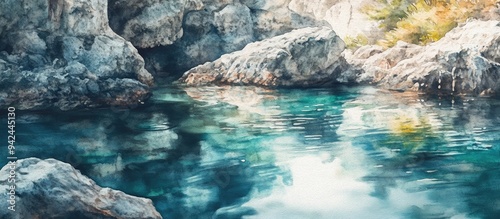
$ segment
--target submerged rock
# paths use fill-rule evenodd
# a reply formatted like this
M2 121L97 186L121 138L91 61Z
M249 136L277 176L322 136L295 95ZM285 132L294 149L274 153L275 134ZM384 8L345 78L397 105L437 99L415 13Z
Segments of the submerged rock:
M4 210L0 212L0 218L125 218L135 219L140 218L162 218L153 205L151 200L132 196L109 188L102 188L96 185L94 181L84 176L70 165L54 159L41 160L37 158L29 158L16 161L17 168L15 178L16 182L15 197L16 201L15 212ZM6 165L0 171L0 190L7 191L10 166ZM2 201L0 205L3 209L7 209L9 202ZM0 196L3 200L8 200L7 192L2 192Z
M353 56L347 55L346 59L354 67L350 70L361 72L357 82L377 84L387 89L402 90L417 90L429 93L489 95L500 95L500 53L498 49L500 45L500 21L469 21L446 34L441 40L426 46L419 46L400 42L394 47L382 52L375 48L361 48L362 52L356 52ZM367 53L374 54L367 58Z
M57 108L65 110L82 107L91 107L107 105L131 105L140 103L150 96L148 86L152 84L152 77L144 68L144 60L133 46L111 30L108 25L106 1L58 0L13 1L8 0L0 2L0 52L0 97L0 106L15 106L21 109L36 109Z
M196 67L186 72L180 80L189 85L218 84L251 85L274 87L308 87L329 85L340 81L339 76L345 64L345 60L340 56L345 47L343 42L330 28L303 28L286 34L269 39L249 44L243 50L227 54L216 60Z

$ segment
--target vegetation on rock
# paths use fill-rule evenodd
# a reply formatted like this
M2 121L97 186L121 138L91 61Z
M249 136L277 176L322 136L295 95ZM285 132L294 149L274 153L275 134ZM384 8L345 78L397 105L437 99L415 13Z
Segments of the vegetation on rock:
M481 18L497 5L497 0L377 0L378 4L368 5L362 9L370 18L381 21L380 27L385 33L384 38L378 41L378 44L387 47L392 47L400 40L410 43L424 45L441 39L447 32L456 27L458 23L463 22L469 18Z

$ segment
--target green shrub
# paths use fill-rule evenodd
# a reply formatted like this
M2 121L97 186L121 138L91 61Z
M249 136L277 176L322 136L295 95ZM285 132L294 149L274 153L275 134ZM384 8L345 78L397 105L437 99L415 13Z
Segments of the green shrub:
M368 39L365 35L361 34L360 34L355 37L347 36L345 37L344 42L346 43L346 47L350 49L355 49L368 44Z

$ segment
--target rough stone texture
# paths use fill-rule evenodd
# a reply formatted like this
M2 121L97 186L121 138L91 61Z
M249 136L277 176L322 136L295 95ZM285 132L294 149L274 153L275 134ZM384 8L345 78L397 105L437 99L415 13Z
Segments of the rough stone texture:
M220 36L221 36L222 42L225 46L222 49L224 53L231 52L239 50L249 43L254 41L254 35L252 25L252 20L251 16L250 9L244 5L240 4L235 4L231 5L227 5L221 10L214 13L214 23Z
M365 14L361 10L365 5L374 4L377 2L373 0L296 0L292 0L288 6L290 9L300 15L307 16L319 21L324 21L331 25L331 26L340 37L344 39L347 36L355 37L360 34L368 37L372 37L381 34L377 27L378 27L378 22L371 19Z
M63 110L67 110L84 107L94 107L106 105L122 106L125 105L137 105L142 103L149 95L149 88L142 83L134 79L126 78L103 79L98 77L79 62L71 62L64 67L54 69L52 66L38 68L32 71L28 71L22 70L15 66L1 72L0 83L1 90L0 93L0 106L15 106L20 109L36 109L57 108Z
M108 27L107 12L107 1L99 0L84 1L80 0L30 0L14 1L9 0L0 2L0 61L1 65L0 84L0 106L17 106L21 109L35 109L58 108L67 110L72 108L107 105L128 105L135 104L149 98L148 85L152 84L152 77L144 68L144 61L133 46L115 33Z
M345 48L343 41L330 28L303 28L305 29L296 30L286 34L262 41L249 44L242 50L229 54L224 55L219 59L194 68L185 73L180 81L189 85L216 84L255 85L274 87L301 87L322 86L340 82L337 76L345 66L344 60L340 55Z
M147 48L162 45L169 45L179 39L183 34L182 23L186 11L199 10L203 7L203 3L199 0L179 0L175 1L155 0L134 0L130 1L126 0L110 0L109 5L110 25L119 35L132 42L133 45L142 48Z
M289 0L275 1L256 1L246 0L242 1L224 0L211 1L203 0L201 10L185 10L182 28L182 38L178 39L171 45L145 49L140 51L146 61L148 71L163 75L182 72L205 62L212 61L224 54L240 50L247 44L255 41L277 36L298 28L321 25L322 23L290 11L287 7ZM152 32L143 34L156 34ZM111 20L115 19L111 14Z
M355 37L359 34L364 34L368 36L375 35L378 23L370 20L359 10L363 5L373 3L375 0L357 0L353 2L346 0L316 0L312 1L298 0L195 0L181 0L177 1L155 0L139 1L111 0L109 9L110 25L115 31L126 39L131 41L134 46L138 47L147 64L146 68L151 72L162 76L178 74L202 63L213 61L224 54L240 50L249 43L266 39L305 27L329 26L343 38L347 36Z
M292 30L306 27L317 26L324 26L328 24L323 22L319 22L304 15L293 11L289 9L290 0L278 0L274 1L264 0L242 0L241 2L251 10L254 29L256 40L262 40L289 32Z
M364 52L356 53L352 56L347 55L346 57L352 65L354 70L361 72L358 82L378 84L385 88L399 90L416 90L430 93L459 94L482 94L487 95L491 94L498 95L500 91L500 53L498 49L500 45L500 21L477 21L473 20L461 25L448 33L440 40L427 46L418 46L400 42L394 47L385 51L367 58L366 56L367 48L363 48ZM377 50L367 49L373 51Z
M7 211L8 204L7 200L8 178L10 169L9 165L4 166L0 171L0 190L3 191L0 196L3 200L0 205L5 210L0 211L0 218L119 218L128 218L132 219L145 218L161 218L160 214L156 211L151 200L132 196L119 191L108 188L101 188L92 180L84 176L70 165L54 159L41 160L37 158L30 158L17 161L16 178L16 188L15 192L16 200L16 212Z

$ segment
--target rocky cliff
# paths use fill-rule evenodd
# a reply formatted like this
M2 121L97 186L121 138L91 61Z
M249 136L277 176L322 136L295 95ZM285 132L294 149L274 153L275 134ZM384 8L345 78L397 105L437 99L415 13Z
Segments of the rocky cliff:
M221 0L211 1L205 0L197 1L191 0L187 1L168 1L151 0L147 1L110 1L110 21L111 27L139 48L147 63L147 69L160 75L170 75L181 72L208 61L212 61L224 54L239 50L249 43L283 34L295 29L312 26L321 26L327 23L297 13L289 9L290 0L273 1L261 0Z
M3 201L0 203L0 207L5 210L0 211L0 218L104 218L126 218L135 219L142 218L146 219L161 218L160 214L154 208L151 200L132 196L112 189L99 187L94 181L82 175L79 171L74 169L71 165L52 159L41 160L36 158L17 160L15 178L16 182L15 195L16 203L15 212L6 210L9 203L5 200L9 200L7 184L10 169L10 165L4 166L0 171L0 190L4 191L0 195Z
M100 0L85 1L79 0L26 0L16 1L7 0L0 2L0 95L0 106L16 106L21 109L36 109L57 108L65 110L76 108L112 105L126 105L137 104L147 99L149 95L149 86L152 82L152 77L144 68L144 60L133 46L109 28L107 16L107 2Z
M287 33L295 29L318 26L329 26L342 38L349 36L354 37L360 34L370 36L379 34L377 27L378 23L369 19L361 10L364 5L373 4L374 0L358 0L354 1L340 0L317 0L313 1L293 0L281 0L277 1L261 0L218 0L214 1L200 0L164 1L158 0L134 1L111 0L109 8L110 22L111 28L139 48L141 55L146 59L146 68L151 72L160 76L176 75L198 65L216 60L224 54L240 50L249 43L266 39Z
M181 0L173 1L151 0L133 0L129 1L123 0L109 0L109 10L110 25L116 32L137 47L141 48L145 48L163 45L170 45L183 36L183 19L186 13L190 11L203 9L203 3L199 0Z

